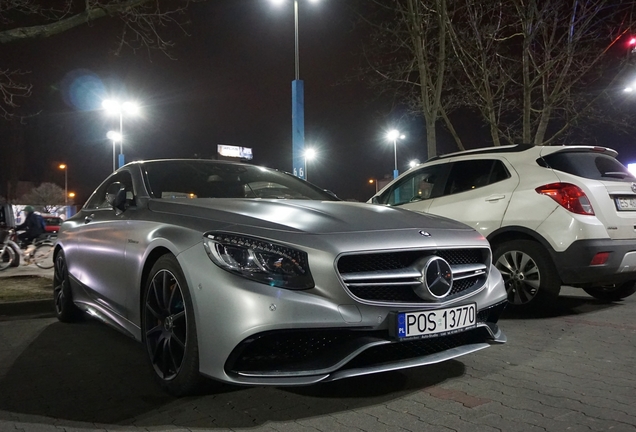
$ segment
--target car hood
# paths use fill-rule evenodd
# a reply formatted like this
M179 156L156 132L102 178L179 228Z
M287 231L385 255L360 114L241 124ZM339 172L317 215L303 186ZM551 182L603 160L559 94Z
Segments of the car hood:
M205 219L223 224L232 225L254 226L259 228L316 234L327 234L387 230L411 229L416 228L424 230L428 229L473 230L468 226L453 220L431 215L426 215L401 209L383 206L341 201L235 199L198 199L183 201L150 200L149 210L160 213L171 214L177 217L192 217Z

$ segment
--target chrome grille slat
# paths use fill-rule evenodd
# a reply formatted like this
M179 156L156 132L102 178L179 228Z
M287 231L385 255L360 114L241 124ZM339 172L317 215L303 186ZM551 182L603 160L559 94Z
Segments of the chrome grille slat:
M410 278L416 278L421 277L421 273L414 269L410 269L406 269L390 270L384 271L362 272L358 272L346 274L341 275L344 281L357 280L372 280L387 279Z
M387 286L416 286L422 284L418 281L408 281L406 282L384 282L380 283L376 282L352 282L346 285L354 287L375 286L380 286L378 285Z
M439 302L443 302L464 296L481 289L484 285L487 279L491 256L488 248L473 248L471 249L448 249L393 252L353 255L345 255L339 258L337 265L340 276L353 297L367 302L387 304L420 304L432 302L421 298L414 293L414 289L422 285L422 275L420 270L414 266L417 261L432 255L436 255L444 258L449 262L454 281L453 288L447 297L442 298Z

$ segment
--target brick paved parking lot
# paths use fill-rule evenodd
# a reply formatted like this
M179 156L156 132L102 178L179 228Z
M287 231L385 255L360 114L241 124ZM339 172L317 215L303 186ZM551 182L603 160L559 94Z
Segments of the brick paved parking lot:
M0 431L47 431L132 430L167 431L180 430L327 431L636 431L636 298L613 304L603 304L576 290L565 288L560 310L548 317L518 317L507 315L501 324L509 339L508 343L438 365L302 388L210 388L201 396L179 399L170 398L156 387L146 366L142 346L102 324L91 320L75 325L66 325L49 318L20 317L0 322Z

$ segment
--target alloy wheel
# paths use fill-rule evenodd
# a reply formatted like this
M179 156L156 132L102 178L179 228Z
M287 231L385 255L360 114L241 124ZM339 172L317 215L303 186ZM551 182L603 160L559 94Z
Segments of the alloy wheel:
M63 306L65 301L65 290L64 288L67 283L67 271L66 262L63 254L60 253L56 256L54 266L55 266L54 273L54 300L56 311L58 315L62 314L63 310Z
M515 305L522 305L530 302L538 293L541 281L541 277L537 263L527 254L523 252L514 250L508 251L501 255L495 265L502 274L507 292L509 302Z
M162 380L170 380L177 376L182 366L186 352L188 323L185 303L181 287L175 276L169 271L164 269L157 272L149 285L145 302L144 327L146 344L154 370Z

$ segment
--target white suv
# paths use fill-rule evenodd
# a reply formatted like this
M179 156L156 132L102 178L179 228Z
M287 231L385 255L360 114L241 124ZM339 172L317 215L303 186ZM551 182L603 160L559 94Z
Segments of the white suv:
M510 305L526 309L553 305L562 285L580 287L596 298L609 301L619 300L636 292L636 178L616 159L617 151L602 147L578 146L539 146L518 145L465 151L434 158L406 172L386 186L368 201L443 216L458 220L473 227L490 241L493 251L493 261L504 277Z

